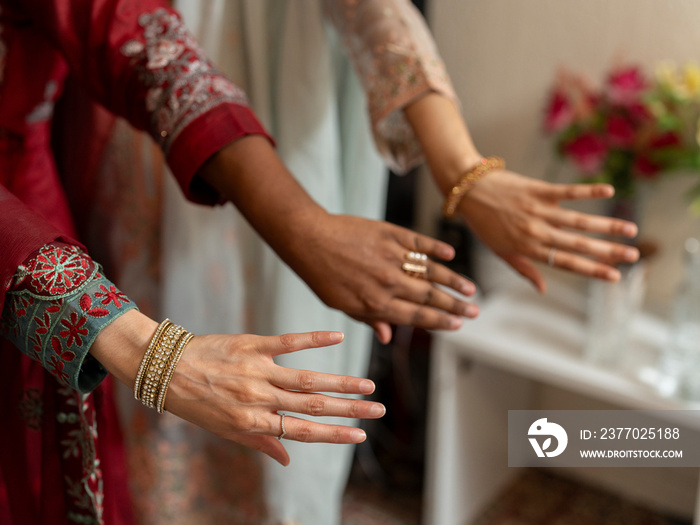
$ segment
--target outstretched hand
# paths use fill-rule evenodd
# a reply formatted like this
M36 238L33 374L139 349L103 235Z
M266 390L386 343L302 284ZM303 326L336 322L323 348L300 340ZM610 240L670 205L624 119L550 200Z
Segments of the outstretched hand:
M532 282L538 290L544 291L547 283L533 261L542 262L586 276L615 281L621 277L614 265L623 262L631 263L639 259L639 251L634 247L591 237L585 234L603 234L633 238L637 233L637 226L631 222L564 209L559 205L561 201L609 198L615 194L612 186L605 184L552 184L503 170L490 173L471 189L460 205L460 212L480 240L517 271Z
M455 256L454 248L445 243L389 223L351 216L330 214L314 223L306 233L306 243L296 243L296 248L285 259L324 303L372 326L381 342L388 343L392 334L390 324L408 324L427 329L456 329L461 326L463 317L474 318L478 313L478 307L436 286L442 285L466 297L475 293L475 284L432 259L424 262L427 269L424 279L410 276L401 269L410 251L424 253L435 259L447 261Z
M282 441L277 439L282 433L282 418L278 411L299 413L314 416L334 416L352 418L378 418L384 416L385 408L380 403L328 396L318 393L371 394L375 384L366 379L284 368L273 363L274 356L310 348L329 346L342 341L343 335L337 332L313 332L309 333L264 337L251 335L206 335L194 337L183 354L170 384L164 407L172 413L222 437L262 451L284 465L290 462ZM303 442L358 443L364 441L365 433L360 429L346 426L325 424L286 415L284 423L284 438Z

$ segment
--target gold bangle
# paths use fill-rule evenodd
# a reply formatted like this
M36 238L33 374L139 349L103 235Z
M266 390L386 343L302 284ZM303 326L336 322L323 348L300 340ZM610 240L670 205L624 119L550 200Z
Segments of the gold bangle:
M182 335L185 331L182 327L171 323L164 331L161 338L156 345L146 369L141 389L141 400L144 405L150 408L155 408L158 394L162 387L163 375L171 354L175 351L176 346Z
M160 386L156 408L159 413L163 413L165 410L164 406L166 395L176 367L185 348L194 336L194 334L184 331L179 340L176 348L169 361Z
M137 400L141 400L141 389L145 373L151 359L151 357L155 348L158 344L161 338L163 333L168 326L172 324L170 320L166 318L165 320L160 323L150 341L146 351L143 357L138 370L135 382L134 391L134 395Z
M469 190L484 176L492 171L505 168L505 161L499 157L490 157L486 158L482 158L478 164L469 170L463 175L455 186L451 189L446 198L443 208L443 213L444 217L449 218L453 217L461 201Z

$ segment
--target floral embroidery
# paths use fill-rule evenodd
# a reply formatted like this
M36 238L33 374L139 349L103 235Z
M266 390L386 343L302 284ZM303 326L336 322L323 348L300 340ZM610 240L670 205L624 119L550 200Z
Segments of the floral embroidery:
M88 331L84 326L87 321L87 317L80 317L79 319L75 312L71 312L69 320L65 319L61 319L61 323L66 329L58 333L61 337L66 339L66 345L69 349L74 343L78 346L82 346L83 342L82 336L88 336Z
M224 103L233 103L248 106L248 101L243 91L220 75L211 64L177 15L160 7L152 13L144 13L139 19L139 24L144 28L143 39L131 39L121 47L121 52L132 59L132 63L139 74L140 81L148 88L145 98L146 109L151 115L151 134L159 143L166 155L178 134L195 119L214 107Z
M30 388L22 392L23 393L18 405L20 416L25 422L28 428L39 431L41 427L41 421L43 413L43 403L40 390L35 388Z
M358 2L354 0L324 0L325 12L340 34L345 43L368 99L373 131L378 149L391 169L402 173L422 160L422 150L402 110L406 105L423 94L434 91L442 94L459 104L442 61L423 18L410 2L402 0L379 0L371 2Z
M28 277L31 281L30 291L34 294L41 296L54 296L66 293L84 283L95 268L94 264L90 264L90 260L76 246L61 244L50 244L41 248L38 255L32 259L26 266L21 266L15 274L14 288L23 284Z
M88 356L88 350L100 330L124 312L136 307L129 299L101 274L99 267L77 247L62 243L53 243L42 247L25 265L20 266L13 279L13 285L7 293L5 307L0 318L0 332L28 356L38 361L61 383L82 391L90 391L105 377L106 371L98 362Z
M61 436L62 462L73 475L64 477L65 493L69 496L68 505L68 516L71 521L82 524L103 525L103 508L104 492L102 472L97 453L96 441L98 436L95 414L95 405L90 394L79 394L67 388L59 388L59 410L56 416Z

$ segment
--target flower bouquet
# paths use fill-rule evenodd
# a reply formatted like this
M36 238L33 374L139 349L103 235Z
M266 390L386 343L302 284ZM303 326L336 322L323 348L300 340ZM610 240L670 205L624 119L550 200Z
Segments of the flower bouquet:
M647 77L639 66L625 65L614 68L607 76L602 86L596 88L582 76L561 70L548 99L544 121L545 132L554 136L555 151L559 157L572 163L581 174L583 181L608 183L616 187L616 200L634 200L639 182L653 180L671 171L700 172L700 138L699 134L700 102L700 67L691 63L682 68L663 63L652 77ZM691 205L700 212L700 183L691 190Z

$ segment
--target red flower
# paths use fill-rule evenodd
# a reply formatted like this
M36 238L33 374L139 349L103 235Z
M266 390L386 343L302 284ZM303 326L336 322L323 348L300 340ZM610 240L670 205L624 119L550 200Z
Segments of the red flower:
M563 92L559 91L554 91L551 95L547 105L544 125L546 130L550 132L560 131L570 125L573 119L574 111L572 106L569 100Z
M639 103L641 94L647 87L647 82L639 68L635 66L628 66L617 69L610 74L607 81L607 90L608 98L612 103L626 106Z
M94 297L99 298L104 297L104 299L100 302L104 305L108 305L110 302L114 302L115 306L119 309L122 305L122 301L126 303L130 302L124 293L120 291L114 286L110 286L109 291L105 285L100 285L101 292L96 292Z
M64 362L60 360L55 356L51 354L50 363L51 368L50 373L56 377L59 381L63 383L67 383L68 378L68 374L64 370Z
M677 147L681 145L681 140L680 136L676 133L669 131L662 134L656 136L649 142L649 147L653 149L660 149L664 148Z
M634 164L634 170L637 176L642 179L652 179L656 178L661 170L661 166L651 160L649 157L643 155L636 158Z
M606 125L606 137L609 144L614 147L619 147L623 148L631 146L634 142L635 136L635 129L629 120L620 115L613 115L608 118Z
M604 141L598 136L589 132L578 137L566 145L564 149L565 154L570 156L580 171L590 174L597 172L602 166L607 150Z
M88 335L88 330L82 327L88 320L84 317L78 318L77 314L71 311L70 320L62 319L61 324L68 329L66 330L62 330L59 334L62 338L67 338L66 345L69 349L74 343L78 346L82 346L82 336Z

